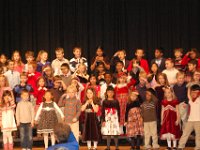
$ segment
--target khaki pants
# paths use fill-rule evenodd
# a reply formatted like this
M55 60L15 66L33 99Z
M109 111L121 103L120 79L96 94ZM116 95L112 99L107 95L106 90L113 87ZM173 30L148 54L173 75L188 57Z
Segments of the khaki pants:
M178 107L179 107L179 111L181 120L183 124L182 125L182 130L184 130L186 122L187 122L188 116L188 104L186 104L183 102L181 103L180 103Z
M158 142L157 129L157 122L155 121L151 121L153 122L144 122L144 139L145 145L144 147L148 149L149 148L151 148L150 143L150 138L152 137L153 144L152 142L153 148L159 148Z
M71 131L72 131L78 143L79 141L79 121L78 121L74 123L69 123L70 128L71 126Z
M190 121L186 123L185 128L183 131L183 135L181 137L179 141L179 145L178 148L185 148L185 145L192 131L194 130L196 135L195 139L195 143L196 145L195 150L200 150L200 121Z

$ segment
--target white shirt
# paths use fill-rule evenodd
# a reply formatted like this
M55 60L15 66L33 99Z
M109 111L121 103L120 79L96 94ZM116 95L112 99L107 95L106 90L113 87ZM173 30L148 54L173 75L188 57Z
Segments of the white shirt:
M179 71L175 68L171 68L173 69L168 69L162 70L164 71L161 73L165 73L167 76L167 78L169 82L170 83L174 82L173 83L176 81L176 75ZM170 87L171 86L175 85L174 84L170 84Z
M190 110L189 114L188 121L200 121L200 95L194 102L191 100L189 100L190 109L189 112Z
M69 64L69 63L68 59L63 58L62 60L55 59L53 60L51 65L54 71L54 76L57 75L61 75L61 70L60 69L62 64L65 63Z
M14 85L20 84L20 73L16 71L13 71L9 70L7 71L3 74L7 77L9 84L9 85L12 89L16 86Z

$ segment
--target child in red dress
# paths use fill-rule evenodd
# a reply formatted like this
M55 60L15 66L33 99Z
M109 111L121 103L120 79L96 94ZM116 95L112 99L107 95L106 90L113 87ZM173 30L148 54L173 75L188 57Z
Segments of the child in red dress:
M161 131L160 129L161 139L163 140L167 140L168 148L166 149L171 149L171 141L173 141L173 146L175 150L177 146L177 141L180 137L181 136L180 125L179 127L180 120L178 104L179 104L178 100L175 99L175 96L173 91L170 87L166 87L164 90L165 99L162 101L161 106L162 104L161 121Z

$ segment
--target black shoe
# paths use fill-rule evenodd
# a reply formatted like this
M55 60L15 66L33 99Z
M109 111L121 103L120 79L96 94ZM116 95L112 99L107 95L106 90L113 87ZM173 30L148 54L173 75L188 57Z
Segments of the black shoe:
M119 148L114 149L117 150L119 150Z
M135 147L131 147L130 150L135 150Z
M173 147L172 150L177 150L177 148L175 147Z
M136 150L140 150L140 146L136 146L135 150L136 148Z
M167 147L166 150L171 150L171 147Z

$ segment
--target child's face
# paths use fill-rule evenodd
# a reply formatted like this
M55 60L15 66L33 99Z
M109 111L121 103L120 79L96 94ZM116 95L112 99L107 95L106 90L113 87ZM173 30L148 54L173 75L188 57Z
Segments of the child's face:
M161 75L158 77L158 80L161 85L165 85L166 82L164 77Z
M30 63L34 61L34 57L32 56L27 56L26 59L27 63Z
M163 54L158 50L156 49L154 53L156 59L157 58L161 58Z
M112 80L112 76L109 74L105 74L104 78L107 84L110 84Z
M172 69L174 66L174 64L170 61L166 61L165 64L166 69Z
M28 72L30 73L34 73L35 71L35 70L32 65L28 65Z
M125 59L126 55L123 51L119 51L118 54L118 58L122 61Z
M61 81L60 80L56 80L55 82L54 80L54 88L59 88L61 85Z
M62 74L68 74L69 70L67 67L63 66L62 65L61 70Z
M26 83L27 81L27 76L22 75L20 78L21 83Z
M120 63L117 63L116 66L116 71L119 71L117 72L122 71L123 67L124 66Z
M102 49L98 48L96 52L97 56L103 56L103 52Z
M183 75L179 75L177 78L177 83L179 84L183 84L185 80L185 76Z
M91 91L93 90L88 89L86 93L87 98L89 99L93 99L94 95L95 94Z
M7 95L5 96L4 97L5 103L6 103L10 102L12 98L10 97L12 96Z
M14 62L10 61L12 62L9 62L8 67L9 70L14 70Z
M44 87L45 86L45 82L44 79L40 79L38 82L39 87Z
M140 85L145 85L146 83L146 78L140 77L139 76L139 81Z
M183 53L179 51L175 51L174 54L175 58L181 58L183 54L181 54Z
M4 87L6 83L5 81L5 77L0 77L0 87Z
M114 96L114 91L110 90L106 92L108 93L107 94L108 98L113 98Z
M152 94L148 91L146 91L146 100L149 101L151 100Z
M52 73L52 69L50 67L46 67L44 71L47 76L50 76Z
M170 89L165 89L165 92L164 93L166 98L169 99L173 98L172 93Z
M75 86L77 86L78 82L76 79L72 79L71 84Z
M138 96L138 95L132 92L130 94L130 100L133 101L137 100Z
M196 72L195 72L193 76L194 81L199 82L200 80L200 73Z
M122 76L118 78L120 84L121 83L125 83L126 81L126 76Z
M20 56L18 52L16 53L14 53L13 58L15 62L16 60L16 62L20 60Z
M67 93L69 97L70 98L74 98L76 93L74 90L75 89L69 89L68 88Z
M103 65L99 65L97 68L97 69L99 72L103 72L105 70Z
M139 49L135 52L135 55L136 57L141 59L144 55L144 54L143 50Z
M64 53L61 51L56 51L55 54L56 52L56 57L58 60L62 60L64 57Z
M96 81L96 77L91 77L90 80L91 85L96 85L97 79Z
M200 90L199 92L199 90L194 90L196 91L191 91L191 97L192 99L196 99L199 95Z
M86 67L83 65L79 65L78 69L80 73L85 73L86 71Z
M193 72L194 71L196 70L196 65L189 63L188 64L188 70Z
M48 53L44 52L45 53L42 53L40 57L41 57L41 60L46 61L48 58Z
M190 51L190 58L192 59L196 59L196 53L194 51Z
M6 55L1 55L0 60L1 63L4 64L5 64L7 60L5 56Z
M46 101L51 101L53 97L51 93L50 92L46 92L44 95L44 97Z
M73 53L75 58L80 58L81 56L81 50L79 48L75 48Z
M26 100L30 99L29 98L29 93L28 93L25 92L21 94L21 99Z
M151 71L154 73L156 73L158 70L158 68L156 64L153 64L151 67Z

